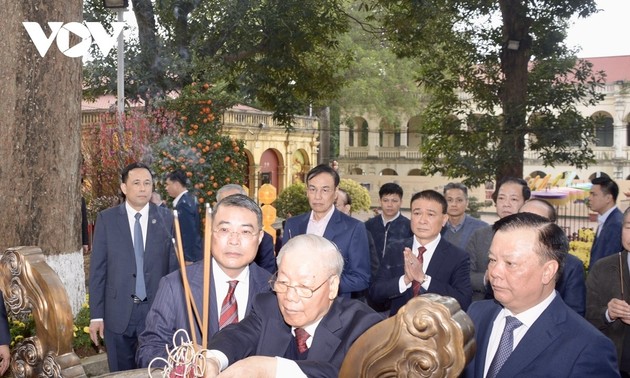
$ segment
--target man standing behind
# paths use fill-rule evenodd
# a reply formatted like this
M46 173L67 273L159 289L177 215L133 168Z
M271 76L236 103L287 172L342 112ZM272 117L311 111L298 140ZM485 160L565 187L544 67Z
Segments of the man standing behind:
M340 288L340 295L349 297L353 292L359 293L368 288L370 280L370 258L367 234L364 224L356 219L344 214L335 208L338 187L340 180L336 171L328 165L321 164L311 169L307 174L307 197L312 211L296 216L287 219L283 235L283 246L290 238L303 234L313 234L321 236L335 243L343 256L346 263L341 277Z
M397 183L385 183L379 190L379 199L382 215L373 217L365 222L366 229L373 237L376 248L379 253L379 260L381 260L389 243L398 240L409 238L413 235L411 231L409 219L401 215L400 209L402 204L403 190Z
M177 260L172 243L173 217L170 211L149 203L153 187L153 179L149 167L141 163L133 163L122 169L120 189L126 198L122 204L100 212L97 218L90 264L89 287L89 302L91 317L89 330L92 341L98 346L100 342L98 337L104 338L107 347L109 368L111 372L136 369L135 357L138 336L144 329L146 316L156 295L160 279L177 268Z
M487 223L465 213L469 203L468 196L468 190L466 186L460 183L455 183L451 182L444 186L443 193L448 205L447 213L449 217L445 227L442 229L442 236L452 244L466 250L468 242L473 232L480 228L487 227Z
M441 237L440 232L447 220L447 204L442 194L433 190L425 190L413 195L411 202L411 226L414 237L390 243L387 248L376 277L370 288L370 298L377 303L391 301L390 315L395 315L399 309L415 296L427 293L433 293L454 297L465 311L471 303L472 293L470 282L470 264L468 254L463 250L453 245Z
M547 219L531 213L520 213L499 219L494 225L495 231L489 254L488 276L496 299L474 302L467 311L475 327L477 350L475 357L466 367L463 377L487 378L502 377L618 377L615 352L612 343L584 319L566 305L554 289L556 281L568 250L568 240L561 228Z
M255 295L269 290L268 280L271 274L252 262L264 232L262 228L262 213L260 207L246 195L236 194L226 197L217 204L212 215L212 226L211 249L212 253L210 295L209 337L227 325L244 318L249 311ZM156 298L147 316L145 331L140 335L137 359L139 367L147 367L154 357L167 358L166 346L173 350L173 334L180 328L192 332L188 320L181 274L177 271L166 276L161 280ZM188 281L197 308L203 315L203 264L201 261L186 267ZM236 307L235 316L230 318L223 316L231 306ZM200 324L195 324L196 339L201 341ZM151 366L157 367L161 365L156 363Z
M293 238L284 245L278 256L278 273L269 282L274 293L262 293L255 298L251 313L239 323L227 327L214 336L209 342L208 377L215 377L219 371L228 368L221 375L232 377L337 377L341 364L352 343L366 330L383 318L362 302L337 296L344 263L344 259L333 243L318 235L301 235Z
M200 223L198 207L197 202L194 196L187 191L187 177L184 171L180 170L175 170L167 175L165 188L168 194L173 198L173 207L178 213L178 220L179 222L185 261L189 263L201 260L203 256L201 244Z
M589 196L589 208L593 211L599 214L598 219L598 226L595 238L591 249L589 266L593 266L598 259L620 252L623 249L621 243L621 231L623 219L622 213L616 205L619 189L617 184L609 178L605 177L599 177L592 180L592 187Z
M254 262L260 267L268 271L272 274L276 272L277 268L275 252L275 248L272 236L263 230L263 234L262 240L259 244ZM228 196L236 194L247 196L245 189L241 185L235 184L226 184L219 189L216 194L217 203L219 202Z
M473 301L485 299L487 280L486 274L488 263L488 253L494 232L492 226L487 226L476 230L472 235L465 250L469 253L471 266L470 270L472 289L473 287ZM531 191L528 186L526 181L520 178L510 177L506 177L500 180L492 197L496 207L496 212L499 218L502 218L517 213L520 208L531 196Z
M616 347L621 375L623 377L630 377L630 286L629 255L630 245L630 207L623 214L622 242L624 249L620 252L603 258L597 261L591 268L586 281L587 289L587 302L586 319L612 340Z

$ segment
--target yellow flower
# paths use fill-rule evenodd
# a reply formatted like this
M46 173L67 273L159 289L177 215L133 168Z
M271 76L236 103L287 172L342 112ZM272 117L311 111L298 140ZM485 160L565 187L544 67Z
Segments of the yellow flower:
M79 328L75 325L73 325L73 330L75 333L78 329Z
M17 335L15 338L15 342L18 342L24 339L24 336L20 335Z
M89 328L90 327L86 326L83 328L83 332L87 334L91 333L90 332Z

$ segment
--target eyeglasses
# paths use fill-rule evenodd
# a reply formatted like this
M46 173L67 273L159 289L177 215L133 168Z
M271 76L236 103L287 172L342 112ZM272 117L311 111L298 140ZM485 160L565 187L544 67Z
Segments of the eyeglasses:
M313 289L303 286L293 286L289 285L285 282L277 280L277 274L273 274L275 275L269 280L270 287L274 292L283 294L288 292L289 288L293 288L299 297L304 298L311 298L316 290L318 290L332 277L336 275L334 274L330 276L323 282L320 285Z
M213 231L214 234L221 238L227 238L233 235L237 235L239 239L244 240L250 240L257 236L257 232L253 230L247 229L236 231L230 229L225 227L221 227L214 230Z

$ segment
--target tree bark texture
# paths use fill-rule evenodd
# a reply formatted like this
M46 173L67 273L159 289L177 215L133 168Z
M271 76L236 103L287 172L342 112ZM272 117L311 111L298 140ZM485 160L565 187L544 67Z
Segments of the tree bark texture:
M48 37L51 33L47 22L82 22L82 2L78 0L63 1L59 0L0 0L3 17L0 27L0 160L0 191L3 206L0 211L0 248L27 245L39 246L47 257L74 254L81 249L80 178L81 58L69 58L62 54L54 41L44 58L40 56L22 24L26 21L38 22ZM57 271L63 281L79 281L63 275L77 276L77 267L66 267L67 272ZM71 39L71 46L78 41ZM83 278L82 265L79 270Z

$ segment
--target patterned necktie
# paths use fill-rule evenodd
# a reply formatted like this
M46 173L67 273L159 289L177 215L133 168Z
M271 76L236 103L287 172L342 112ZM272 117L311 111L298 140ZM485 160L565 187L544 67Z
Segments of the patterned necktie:
M297 328L294 330L298 351L301 355L309 349L306 343L306 342L310 336L308 332L301 328Z
M418 254L417 258L420 265L420 268L423 269L423 253L426 252L426 247L422 246L418 248ZM414 280L412 283L412 288L414 296L417 296L420 292L421 284L417 281Z
M230 324L238 322L238 308L236 300L234 293L236 286L238 283L237 279L236 280L228 281L229 287L227 294L223 301L219 321L219 330Z
M497 351L488 370L487 378L494 378L498 373L505 362L513 351L513 331L523 324L516 318L512 316L507 316L505 327L503 331Z
M144 251L144 245L143 241L142 228L140 222L140 217L143 215L139 212L135 214L134 235L134 251L136 263L136 281L135 294L140 300L144 300L146 297L146 290L144 273L143 269Z

